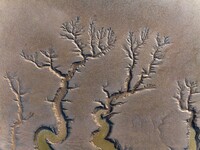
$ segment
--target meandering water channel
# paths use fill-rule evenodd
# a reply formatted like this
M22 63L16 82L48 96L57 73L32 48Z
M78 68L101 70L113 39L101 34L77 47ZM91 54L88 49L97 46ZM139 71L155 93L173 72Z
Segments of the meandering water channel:
M61 106L62 101L68 91L67 86L67 77L66 79L62 79L60 87L57 91L57 92L52 103L53 103L52 109L54 113L57 123L56 133L55 133L46 127L42 127L38 129L35 133L35 137L34 142L35 140L35 145L37 146L38 150L50 150L52 149L50 145L52 144L59 143L66 139L68 131L67 130L66 120L65 119L62 113Z
M107 139L107 137L110 131L111 126L105 118L102 118L102 115L104 115L108 113L108 110L104 109L99 109L94 115L94 116L95 121L99 127L99 129L93 133L92 141L91 141L95 146L101 150L116 150L114 143L113 143Z

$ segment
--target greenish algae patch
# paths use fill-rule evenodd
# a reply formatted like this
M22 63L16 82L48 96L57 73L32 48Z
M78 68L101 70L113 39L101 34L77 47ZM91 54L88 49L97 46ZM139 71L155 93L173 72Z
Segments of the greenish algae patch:
M189 140L189 150L196 150L196 146L195 133L195 129L194 131L193 127L190 127Z
M94 116L96 122L99 126L99 129L98 130L94 132L92 139L91 143L92 142L99 150L116 150L115 145L114 147L114 143L111 142L106 139L107 135L109 134L110 126L108 122L107 123L106 119L102 118L101 115L103 115L107 114L107 110L103 109L101 109L97 111Z
M45 129L41 130L37 135L37 137L35 141L37 145L38 150L51 150L51 149L48 143L55 144L55 143L59 143L63 141L67 135L66 127L63 127L67 125L63 124L60 128L63 130L61 131L60 131L56 134L54 134L51 130Z
M51 148L48 143L53 144L62 142L67 136L67 130L66 123L63 117L59 115L61 114L59 113L58 113L57 109L55 109L57 107L53 107L54 109L54 112L56 116L57 120L57 134L53 133L51 130L45 129L40 130L37 132L36 133L35 143L36 143L38 150L51 150Z

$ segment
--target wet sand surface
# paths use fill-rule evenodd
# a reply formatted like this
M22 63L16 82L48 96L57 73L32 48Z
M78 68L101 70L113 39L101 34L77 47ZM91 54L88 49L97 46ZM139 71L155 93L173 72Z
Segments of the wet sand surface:
M100 0L96 1L90 0L57 0L30 1L22 0L1 0L0 5L0 69L0 121L0 150L15 149L19 150L48 149L93 150L97 149L108 150L114 150L135 149L139 150L152 149L166 150L199 149L200 145L199 135L200 90L200 28L199 24L200 16L200 2L196 0L191 1L167 0ZM192 121L192 127L188 128L190 124L188 120Z

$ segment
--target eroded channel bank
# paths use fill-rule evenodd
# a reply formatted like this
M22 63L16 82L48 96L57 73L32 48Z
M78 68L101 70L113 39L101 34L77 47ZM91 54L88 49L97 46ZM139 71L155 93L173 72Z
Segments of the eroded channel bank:
M104 109L99 109L99 111L98 109L94 115L94 119L98 126L99 126L98 130L93 132L92 137L92 138L91 142L93 143L95 147L100 148L102 150L116 150L115 145L115 143L110 141L109 142L108 136L111 129L111 126L105 118L101 118L108 113L108 111Z
M124 46L124 50L126 54L130 61L127 67L127 76L123 85L121 85L125 88L114 92L110 92L107 87L109 86L108 83L104 85L102 89L106 96L106 99L97 101L101 106L96 107L94 112L94 118L96 122L99 127L100 128L93 132L92 137L92 143L98 148L102 150L120 150L127 149L126 145L123 149L116 139L110 139L110 135L112 128L112 123L110 118L114 115L121 112L114 112L114 108L127 102L126 98L139 92L147 90L152 90L157 87L153 84L144 83L146 80L150 80L153 75L157 73L157 69L162 62L163 57L166 46L170 44L169 37L165 36L161 38L158 33L156 37L156 42L153 48L154 52L151 52L152 57L148 65L147 69L141 67L142 72L136 77L134 74L135 68L138 63L139 50L145 45L147 40L148 40L149 28L144 28L139 34L139 39L133 32L129 32L126 40L126 44ZM135 80L135 83L131 82Z
M67 87L68 87L66 78L64 79L62 79L60 88L58 90L52 102L53 103L52 108L55 117L57 122L57 126L56 131L51 130L51 128L44 127L40 127L35 133L35 140L34 138L35 144L39 150L51 150L51 144L59 143L63 141L67 138L67 134L70 133L66 130L68 130L66 120L64 117L61 109L62 101L67 93L68 91Z
M38 69L44 68L48 68L53 74L58 76L61 80L60 86L57 91L53 100L50 100L53 105L52 109L57 122L57 128L50 128L46 126L40 127L35 133L35 137L34 139L36 147L40 150L46 150L53 149L51 145L61 142L67 138L69 131L68 125L69 121L66 119L65 115L62 111L62 102L64 98L69 91L69 90L75 88L69 86L69 83L73 77L74 77L75 73L79 71L80 67L85 66L86 62L92 59L97 59L101 57L106 55L106 53L110 51L114 46L116 41L116 37L114 31L110 28L103 28L97 29L93 21L89 25L89 29L88 31L90 44L85 44L81 38L84 31L82 26L80 24L80 17L77 17L69 22L63 23L61 27L62 31L61 36L65 39L72 42L75 46L75 51L79 53L83 60L73 62L68 70L64 73L59 70L59 66L55 64L57 57L55 50L51 48L47 50L36 52L33 54L27 55L23 50L21 55L25 60L34 64ZM46 60L42 62L37 58L41 57L37 55L42 55ZM90 54L87 54L83 51L90 46Z

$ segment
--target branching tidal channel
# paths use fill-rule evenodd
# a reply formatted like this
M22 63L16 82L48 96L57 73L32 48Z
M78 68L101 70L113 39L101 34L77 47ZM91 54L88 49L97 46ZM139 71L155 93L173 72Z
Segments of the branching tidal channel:
M71 41L76 47L74 51L79 53L82 57L82 61L73 62L70 67L68 71L64 73L59 70L59 66L55 66L55 62L57 58L57 55L54 49L51 48L43 51L37 52L33 54L27 54L22 50L21 56L27 61L34 64L38 69L47 68L60 79L60 86L57 91L53 99L47 101L52 103L52 109L57 122L57 128L52 128L45 126L40 127L35 133L35 139L34 137L35 144L37 149L42 150L46 150L53 149L53 143L60 143L66 139L69 135L70 131L69 130L69 122L72 121L63 111L62 103L71 101L64 99L68 92L73 89L78 87L70 87L70 80L74 77L75 73L79 71L79 68L83 66L91 59L97 58L97 59L101 56L103 56L114 47L116 39L114 32L111 28L103 28L97 29L93 21L90 22L89 27L89 31L88 31L90 39L90 43L88 44L83 43L81 36L84 31L82 26L80 24L80 18L79 17L69 22L63 23L61 27L62 31L61 36L69 41ZM84 49L88 48L86 47L91 47L89 55L85 53ZM37 58L40 54L47 61L41 61Z
M163 50L164 50L166 46L170 44L169 37L162 37L162 39L158 33L156 39L156 43L153 48L154 51L151 53L152 59L148 65L147 69L143 68L141 70L141 74L139 74L139 79L134 73L134 69L138 62L138 57L140 48L142 48L145 43L148 39L149 29L145 28L139 33L139 39L132 33L134 32L129 32L128 36L126 40L127 42L124 47L124 51L126 52L128 59L129 57L130 62L127 67L127 73L128 71L127 77L124 84L126 89L117 91L113 93L109 92L108 87L108 83L104 85L102 89L105 94L107 98L104 100L96 100L100 105L94 109L94 118L96 122L99 127L99 129L93 132L93 136L91 142L98 148L102 150L127 150L132 148L130 147L122 147L116 139L111 139L110 136L114 123L110 120L113 115L115 115L121 112L115 112L114 109L115 107L126 103L125 98L141 91L154 89L157 87L153 84L145 84L145 80L151 79L152 75L156 73L157 68L162 62L164 54ZM138 79L134 84L133 81L133 80Z
M66 95L72 90L77 88L79 86L71 87L70 81L75 76L76 72L79 72L81 67L84 67L86 63L92 59L98 59L107 54L110 50L114 48L116 41L116 36L112 28L97 28L94 21L89 22L88 32L89 42L84 44L82 37L84 30L80 23L80 18L78 17L73 20L62 24L61 29L61 37L74 44L75 45L74 52L78 53L83 59L79 61L73 62L69 68L65 73L61 71L60 66L55 64L58 58L56 51L52 48L35 52L36 53L29 54L23 50L21 53L21 57L27 62L32 64L39 69L48 69L52 74L57 76L60 80L60 84L52 100L47 99L48 103L52 104L52 110L56 119L56 127L44 126L39 127L35 132L34 140L36 149L41 150L49 150L54 149L52 144L64 142L70 135L70 122L74 120L68 116L64 110L63 103L68 103L69 105L72 101L66 99ZM106 96L105 100L95 100L100 105L94 109L93 115L95 121L100 128L92 133L92 138L90 142L98 149L105 150L132 150L128 147L122 147L116 139L109 138L112 131L113 124L111 120L112 116L119 113L114 111L114 108L127 102L124 98L145 90L150 90L156 88L154 84L147 84L145 81L150 79L156 73L157 67L161 64L164 54L163 50L164 50L166 46L170 44L169 37L161 37L158 33L155 39L155 45L153 46L151 54L152 58L148 65L141 69L140 75L135 75L134 71L138 61L139 50L143 47L148 39L149 32L149 28L144 28L139 32L139 36L136 36L133 32L129 32L124 49L125 52L129 61L127 68L127 77L124 84L126 87L121 90L111 93L108 89L109 84L103 85L102 90ZM19 93L14 93L20 97ZM18 104L20 104L20 99L18 99ZM19 118L19 123L23 120ZM11 82L10 78L7 79ZM19 115L21 112L19 109Z

